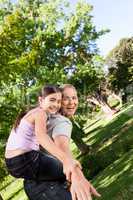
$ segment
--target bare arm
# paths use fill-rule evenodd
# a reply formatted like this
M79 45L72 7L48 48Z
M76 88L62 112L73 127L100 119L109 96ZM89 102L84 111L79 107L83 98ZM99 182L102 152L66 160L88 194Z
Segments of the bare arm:
M73 156L70 150L69 144L70 142L68 141L70 141L68 137L60 135L60 136L55 137L54 140L54 141L56 145L57 146L64 152L66 153L68 157L73 158Z
M64 173L65 173L68 180L70 180L70 175L72 171L73 171L76 166L75 162L73 162L72 158L67 156L67 152L63 151L55 144L47 133L46 124L47 117L45 112L44 111L40 109L40 111L36 113L35 118L35 133L39 144L44 148L50 153L59 159L63 164Z
M55 144L64 152L65 152L67 157L74 160L77 165L81 170L82 168L82 167L80 163L78 162L80 161L75 160L73 157L72 153L70 149L70 139L68 137L60 135L60 136L55 137L54 140Z
M98 197L102 196L96 191L96 190L93 186L85 177L82 172L79 168L76 168L73 172L71 178L72 183L71 186L70 190L72 195L72 199L75 200L92 200L92 195Z
M36 114L35 119L35 133L39 144L43 147L50 153L55 156L60 160L64 160L63 153L57 146L55 146L54 142L53 142L47 133L46 124L47 117L45 112L41 110Z
M78 167L74 169L71 175L71 186L70 190L72 195L72 199L75 200L92 200L91 194L97 197L100 197L100 195L88 180L84 177L83 173L80 168L81 167ZM64 136L58 136L54 138L55 145L56 144L62 151L66 152L66 155L71 158L73 158L72 154L69 147L69 138L68 138Z

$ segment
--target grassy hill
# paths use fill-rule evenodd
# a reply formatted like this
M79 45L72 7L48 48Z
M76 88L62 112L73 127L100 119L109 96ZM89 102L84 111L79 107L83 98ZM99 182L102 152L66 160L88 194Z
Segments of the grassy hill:
M84 172L98 190L103 196L99 199L106 200L133 200L133 116L133 103L132 105L128 105L122 108L122 110L114 116L112 120L108 119L102 115L98 115L92 120L88 120L88 121L85 127L85 136L84 140L91 146L90 152L86 155L80 155L78 150L74 145L72 146L74 153L80 160L84 168ZM0 193L4 200L27 200L25 193L24 195L22 180L16 180L10 176L4 176L6 177L1 176ZM1 154L3 156L3 150L0 150ZM2 160L0 165L4 166ZM1 144L1 149L4 147Z
M130 105L123 108L120 112L115 115L111 121L105 118L100 117L96 119L91 122L88 122L85 128L86 136L86 142L91 145L91 150L89 154L85 156L79 157L85 168L85 172L88 178L92 178L92 182L98 190L102 195L102 200L133 200L133 105Z

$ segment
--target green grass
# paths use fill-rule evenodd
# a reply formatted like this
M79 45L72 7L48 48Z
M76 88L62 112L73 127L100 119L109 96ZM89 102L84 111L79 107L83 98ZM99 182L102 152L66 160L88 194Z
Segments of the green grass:
M86 175L89 179L92 179L92 183L95 185L98 190L102 195L101 200L133 200L133 116L133 105L130 105L123 108L120 112L115 115L111 121L107 119L103 118L99 118L87 123L85 128L86 136L86 142L91 145L91 150L89 155L83 156L78 155L83 165L85 170L84 171Z
M99 192L100 192L102 196L102 200L109 200L107 199L114 200L132 200L133 198L133 150L131 150L127 153L123 154L121 158L115 161L99 174L98 176L93 179L93 183L97 188Z
M0 191L1 195L2 196L4 200L12 199L16 198L14 197L17 196L18 200L20 200L20 198L18 198L18 196L21 190L22 192L23 188L23 180L19 179L13 179L11 183L9 184L4 188ZM28 198L25 197L21 197L26 199Z
M101 200L133 200L133 104L130 105L125 105L119 113L115 114L111 120L107 118L103 115L101 113L95 116L95 119L89 119L84 128L85 134L84 140L87 144L91 146L90 152L86 155L80 155L79 151L73 142L71 146L74 153L79 159L83 166L85 175L94 185L102 195ZM1 143L1 158L0 162L3 175L0 176L1 183L0 188L0 193L4 200L28 200L23 190L23 185L22 180L16 180L10 176L6 176L7 172L3 168L4 164L3 157L3 143Z

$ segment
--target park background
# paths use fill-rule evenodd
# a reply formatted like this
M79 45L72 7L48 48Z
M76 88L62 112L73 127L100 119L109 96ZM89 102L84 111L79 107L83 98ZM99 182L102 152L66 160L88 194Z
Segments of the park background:
M0 0L0 87L1 91L0 96L0 178L0 194L4 200L28 200L23 190L23 180L17 180L7 174L5 166L4 159L4 152L6 141L8 137L13 123L18 113L30 105L34 106L37 99L37 93L42 85L49 83L56 84L69 83L73 84L77 88L80 101L78 112L73 120L73 131L71 145L74 155L82 164L85 175L94 185L101 194L101 200L133 200L133 137L132 133L133 125L133 55L133 40L131 26L131 17L126 21L126 14L131 12L128 3L132 1L126 1L122 7L124 1L108 1L108 13L104 3L107 7L107 2L96 4L96 1L78 1L54 0L22 0L16 1ZM104 19L112 19L111 12L117 12L116 22L117 32L121 33L117 39L113 41L114 36L111 33L113 27L101 21L97 18L96 9L101 8L99 13L105 13ZM125 18L118 21L119 10L122 10ZM124 25L124 19L127 23L127 28ZM129 33L121 31L129 29ZM124 29L119 28L124 27Z

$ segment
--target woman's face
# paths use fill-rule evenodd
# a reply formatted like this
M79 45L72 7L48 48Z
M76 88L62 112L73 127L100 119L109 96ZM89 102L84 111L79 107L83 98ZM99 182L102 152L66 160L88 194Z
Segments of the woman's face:
M62 96L63 94L61 107L63 115L67 116L68 117L72 117L75 113L77 109L78 103L78 98L76 90L73 88L68 88L70 87L66 88L65 88L62 94Z
M44 110L50 113L57 113L60 109L61 108L62 94L59 92L55 93L53 93L45 97L39 97L39 99L40 107Z

